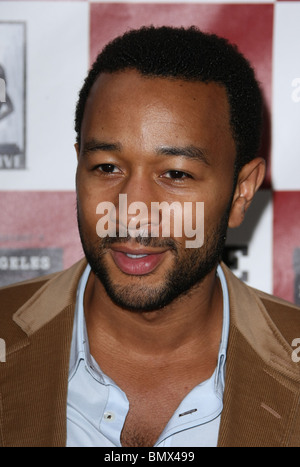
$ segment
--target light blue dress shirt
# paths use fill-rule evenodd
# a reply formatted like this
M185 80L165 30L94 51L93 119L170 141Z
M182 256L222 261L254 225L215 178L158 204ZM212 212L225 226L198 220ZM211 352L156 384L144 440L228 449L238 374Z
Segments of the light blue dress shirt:
M85 288L90 272L88 265L83 274L78 287L70 361L69 380L67 404L67 447L121 447L120 439L122 430L129 408L129 403L126 395L101 369L90 353L87 333L84 315L83 300ZM154 447L217 447L220 420L223 404L226 353L229 329L229 302L226 282L222 269L218 266L218 274L221 282L223 294L223 326L217 366L211 378L196 386L183 400L169 421L156 443Z

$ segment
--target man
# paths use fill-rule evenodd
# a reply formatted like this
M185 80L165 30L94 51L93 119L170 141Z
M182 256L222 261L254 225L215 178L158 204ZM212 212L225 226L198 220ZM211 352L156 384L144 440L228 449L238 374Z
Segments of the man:
M238 227L264 178L265 163L257 154L260 139L262 98L253 71L246 59L224 39L203 33L194 28L186 29L148 27L130 32L110 43L98 57L81 90L76 112L78 170L76 179L79 229L86 258L67 271L1 289L1 335L6 341L6 363L1 364L0 440L3 446L153 446L157 447L216 446L300 446L300 367L292 358L292 342L300 328L299 308L242 284L220 261L228 227ZM204 240L199 247L188 247L191 236L185 228L180 236L175 228L181 208L180 226L192 218L194 232L204 230ZM170 234L164 236L163 206L169 206ZM204 205L204 227L198 223L197 208ZM184 216L186 206L192 206L188 216Z

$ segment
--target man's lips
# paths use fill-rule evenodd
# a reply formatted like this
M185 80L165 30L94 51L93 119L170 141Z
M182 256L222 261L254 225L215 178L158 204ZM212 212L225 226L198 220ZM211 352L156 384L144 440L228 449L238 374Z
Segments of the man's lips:
M112 247L110 251L113 259L118 268L125 274L134 275L145 275L150 273L156 268L163 258L167 251L166 249L153 250L145 248L139 248L135 249L122 246L117 247Z

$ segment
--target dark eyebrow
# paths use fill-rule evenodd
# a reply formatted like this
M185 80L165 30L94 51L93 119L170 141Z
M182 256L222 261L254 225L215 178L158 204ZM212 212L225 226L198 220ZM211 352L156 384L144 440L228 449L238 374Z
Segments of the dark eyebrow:
M157 148L157 151L156 151L158 155L175 156L180 156L200 161L204 163L204 164L208 166L210 165L210 163L207 157L206 152L205 150L195 146L191 145L189 146L177 147L169 146Z
M96 139L92 139L83 144L82 150L82 154L85 155L92 152L99 151L106 151L110 152L115 151L121 151L122 147L120 143L110 143L102 141Z
M156 149L156 155L173 156L179 156L200 161L209 166L210 164L206 154L206 151L196 146L191 145L187 146L178 147L174 146L163 146ZM84 143L82 149L82 154L87 155L90 153L98 151L119 152L123 149L121 143L111 143L99 140L92 138L92 139Z

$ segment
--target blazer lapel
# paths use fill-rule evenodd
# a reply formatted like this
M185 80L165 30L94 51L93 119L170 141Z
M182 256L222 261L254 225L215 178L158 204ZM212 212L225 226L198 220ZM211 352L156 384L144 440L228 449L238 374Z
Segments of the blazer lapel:
M45 446L66 446L66 404L68 384L69 358L78 281L86 265L84 261L77 264L64 273L56 274L49 280L14 314L13 335L8 346L6 362L1 369L0 417L2 428L1 434L3 446Z
M231 321L227 357L224 402L219 438L219 446L227 447L260 446L277 447L290 445L296 415L299 410L299 368L291 359L292 349L272 323L262 303L258 298L257 293L239 281L224 267L229 290ZM298 426L298 436L297 445L300 446L300 434Z

